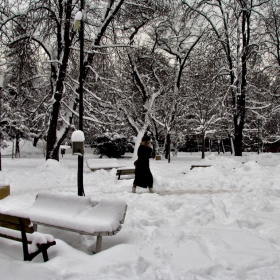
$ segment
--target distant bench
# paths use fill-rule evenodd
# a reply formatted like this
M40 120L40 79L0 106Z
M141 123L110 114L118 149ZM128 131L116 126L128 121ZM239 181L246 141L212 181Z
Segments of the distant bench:
M34 230L31 220L29 218L20 216L1 213L0 216L0 237L7 238L16 241L22 242L23 253L24 261L30 261L36 256L41 253L42 253L44 261L48 261L48 257L47 250L50 246L57 244L52 235L47 234L39 233ZM28 244L32 244L29 248Z
M76 196L72 195L55 194L43 192L38 194L34 203L30 208L26 209L26 212L29 216L34 224L39 225L56 228L85 235L97 236L96 247L96 253L101 251L102 236L111 236L117 234L121 229L125 219L127 205L123 200L115 199L107 199L95 200L89 197Z
M89 159L86 161L87 163L88 168L92 171L103 169L107 169L118 168L122 166L118 161L118 160L114 158L112 159Z
M190 171L191 170L194 168L203 167L211 167L211 165L191 165Z
M121 167L117 169L116 175L118 176L118 180L120 180L122 174L123 175L134 175L135 173L135 167Z
M123 153L125 154L120 156L123 158L132 158L133 157L133 153Z

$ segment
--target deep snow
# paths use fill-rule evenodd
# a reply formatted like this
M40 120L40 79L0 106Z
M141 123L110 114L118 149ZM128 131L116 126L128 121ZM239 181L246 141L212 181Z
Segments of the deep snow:
M151 170L154 176L154 189L157 193L151 194L145 189L137 189L137 194L131 194L132 179L117 180L116 169L91 172L84 163L84 187L86 196L99 200L104 198L124 200L128 206L126 218L122 229L117 235L103 238L102 251L97 254L92 254L97 238L39 226L38 231L50 234L56 238L57 244L49 249L49 261L44 263L39 255L31 262L23 262L21 243L0 238L0 257L1 279L107 279L179 279L280 279L280 154L250 154L237 158L228 154L207 153L205 161L200 159L201 154L179 153L177 157L172 157L169 165L165 159L160 161L150 160ZM0 174L0 183L8 183L11 187L11 195L0 201L0 211L29 208L34 202L36 194L41 191L77 195L77 156L73 156L70 148L59 162L44 159L41 149L33 148L30 143L21 141L21 158L12 159L4 155L10 154L10 147L2 149L2 170ZM191 164L210 164L211 167L190 169ZM90 149L86 149L85 160L95 157ZM132 159L118 159L126 165L132 165Z

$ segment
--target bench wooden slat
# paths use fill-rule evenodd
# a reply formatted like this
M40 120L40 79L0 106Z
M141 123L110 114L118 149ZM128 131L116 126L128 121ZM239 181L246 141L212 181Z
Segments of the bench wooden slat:
M56 241L51 241L53 242L48 241L47 243L43 243L43 244L38 243L37 246L39 248L45 248L46 246L50 247L51 246L56 245Z
M12 240L20 242L22 242L22 238L9 235L5 234L4 234L0 232L0 237L1 237ZM39 243L35 245L39 248L44 248L47 244L47 246L51 246L56 244L56 241L49 241L46 243L39 244L41 243ZM32 241L27 239L27 243L30 244L32 243Z
M64 230L77 233L84 235L99 236L111 236L116 234L121 230L122 226L119 226L116 231L110 232L96 232L92 233L86 232L80 230L76 230L72 228L62 227L55 225L41 222L39 224L42 226L50 227L55 228L62 230ZM124 221L124 220L125 219L121 220Z
M70 227L67 227L55 225L48 223L43 222L41 221L37 221L38 224L42 226L50 227L55 228L62 230L64 230L77 233L84 235L98 236L101 233L97 232L91 233L80 230L77 230ZM36 221L35 222L36 224Z
M4 234L0 233L0 237L1 237L12 240L20 242L22 242L22 238L19 238ZM29 244L33 243L31 241L27 241L28 245Z
M5 221L9 223L18 224L19 226L20 222L19 224L19 219L21 220L24 226L28 226L31 225L31 222L29 218L20 217L16 217L11 215L5 214L1 214L0 212L0 221Z
M125 214L124 212L123 219L119 222L122 224L123 224L126 216L127 207L126 205Z
M4 214L0 214L0 226L3 227L19 231L21 231L21 227L24 226L24 228L25 232L29 233L33 233L34 231L32 224L29 218L17 217L9 215Z
M119 180L120 178L120 176L123 175L130 175L135 174L135 168L129 168L123 169L121 168L117 170L116 174L118 177Z
M14 230L21 231L21 226L19 224L9 223L4 221L0 221L0 227L3 227L8 228ZM33 227L30 227L26 226L24 227L26 232L29 233L33 233L34 231Z
M122 175L134 174L135 172L135 170L133 169L131 170L118 170L116 174L117 175L121 174Z

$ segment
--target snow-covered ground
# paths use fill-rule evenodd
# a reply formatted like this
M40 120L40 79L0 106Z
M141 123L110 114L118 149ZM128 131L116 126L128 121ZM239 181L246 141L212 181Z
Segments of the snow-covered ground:
M228 154L206 153L206 160L201 160L198 153L179 153L178 157L172 157L169 165L165 159L159 161L151 160L151 169L154 176L154 186L155 194L150 194L144 189L137 189L137 194L131 194L132 179L117 180L116 169L110 171L100 170L92 173L84 163L84 184L85 194L95 199L108 198L118 198L127 202L128 209L123 228L117 235L103 238L102 251L94 256L91 252L97 238L39 226L38 231L53 234L58 244L48 249L50 261L43 263L41 254L31 262L23 262L21 243L0 238L0 257L1 279L34 279L38 280L53 279L142 279L149 280L158 279L175 280L202 279L280 279L280 154L249 154L239 159ZM36 194L41 191L77 195L77 157L71 155L70 148L59 162L45 161L41 150L33 147L26 142L21 144L21 158L12 159L4 155L10 155L9 147L2 150L2 170L0 174L0 183L8 183L11 187L11 195L0 201L0 211L27 208L34 203ZM190 169L191 164L210 164L211 167ZM87 148L85 159L93 158L92 150ZM132 159L118 159L126 165L132 165Z

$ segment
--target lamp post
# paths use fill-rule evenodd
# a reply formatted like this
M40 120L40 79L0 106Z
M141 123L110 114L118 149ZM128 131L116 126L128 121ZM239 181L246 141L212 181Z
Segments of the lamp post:
M76 14L74 24L74 30L78 30L79 28L80 48L80 65L79 84L79 130L83 132L83 72L84 50L84 19L83 15L84 5L84 0L79 1L81 4L80 11ZM77 178L78 184L78 196L84 196L83 179L83 155L78 155L78 180Z
M260 147L259 148L260 141L260 124L261 116L259 115L257 115L258 125L258 143L257 141L258 147L258 153L259 155Z
M2 90L4 78L4 75L2 74L0 74L0 118L1 120L2 112L2 102L1 104L2 98ZM2 129L0 126L0 171L2 171L1 160L1 154L2 138Z

